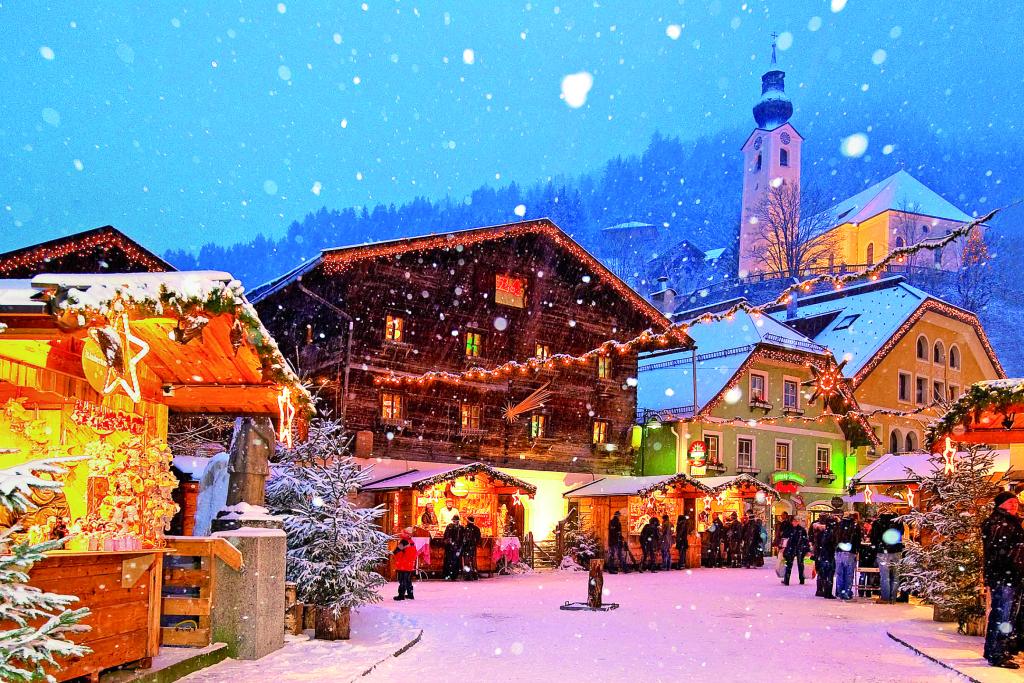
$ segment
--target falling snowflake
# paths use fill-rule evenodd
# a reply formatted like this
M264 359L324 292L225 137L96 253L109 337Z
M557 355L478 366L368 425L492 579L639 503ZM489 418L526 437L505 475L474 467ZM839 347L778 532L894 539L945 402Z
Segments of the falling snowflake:
M852 158L859 158L864 155L868 147L869 141L867 135L863 133L855 133L842 140L841 147L841 151L843 155Z
M586 102L587 96L591 89L593 84L593 76L588 72L582 71L577 73L568 75L563 78L561 84L561 97L570 108L581 108Z

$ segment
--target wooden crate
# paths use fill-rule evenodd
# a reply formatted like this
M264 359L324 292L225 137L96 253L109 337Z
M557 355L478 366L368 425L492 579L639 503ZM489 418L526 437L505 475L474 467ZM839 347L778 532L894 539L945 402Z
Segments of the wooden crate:
M237 571L242 569L242 557L240 552L224 539L212 537L173 537L167 537L168 550L163 569L162 625L160 632L160 644L174 646L203 647L210 644L212 632L210 618L215 590L214 562L218 558Z
M110 668L136 662L142 667L150 666L159 649L159 624L163 550L138 550L134 551L93 552L55 551L34 565L29 574L29 583L45 591L77 596L80 600L71 607L88 607L92 613L81 622L91 627L91 631L71 636L71 640L89 647L92 653L80 659L62 661L62 670L50 672L59 682L85 676L97 681L100 672Z

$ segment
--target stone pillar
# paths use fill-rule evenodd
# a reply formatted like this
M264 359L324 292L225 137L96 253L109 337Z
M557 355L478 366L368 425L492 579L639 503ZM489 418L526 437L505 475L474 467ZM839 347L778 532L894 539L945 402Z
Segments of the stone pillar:
M215 591L212 615L213 642L226 642L230 657L245 660L258 659L282 647L284 643L284 620L286 609L285 570L286 537L278 522L278 528L243 527L233 530L214 532L214 536L226 539L241 552L244 562L244 570L238 573L220 561L215 561Z

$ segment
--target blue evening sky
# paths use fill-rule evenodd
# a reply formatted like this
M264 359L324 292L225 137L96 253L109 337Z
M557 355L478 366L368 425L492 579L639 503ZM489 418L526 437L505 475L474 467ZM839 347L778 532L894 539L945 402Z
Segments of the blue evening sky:
M782 33L780 59L796 109L795 125L824 107L875 111L908 110L977 139L1019 125L1024 103L1023 11L1018 3L839 0L721 1L412 2L384 0L321 3L304 1L50 2L0 1L0 67L6 92L0 102L0 250L103 224L114 224L158 251L283 233L288 223L317 208L402 202L419 195L460 199L479 184L527 183L560 174L574 175L597 167L610 157L641 152L654 131L690 138L753 123L750 113L767 60L770 31ZM592 73L593 85L584 105L574 109L559 97L562 77L581 71ZM842 137L860 130L834 130L836 150Z

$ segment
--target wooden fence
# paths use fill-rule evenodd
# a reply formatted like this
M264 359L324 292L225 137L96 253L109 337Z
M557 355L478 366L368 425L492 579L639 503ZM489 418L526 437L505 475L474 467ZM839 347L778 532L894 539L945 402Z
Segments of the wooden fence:
M211 643L211 614L216 587L214 567L217 557L235 571L242 571L243 561L241 553L223 538L207 537L171 536L167 538L168 551L164 559L162 608L161 615L161 645L203 647Z

